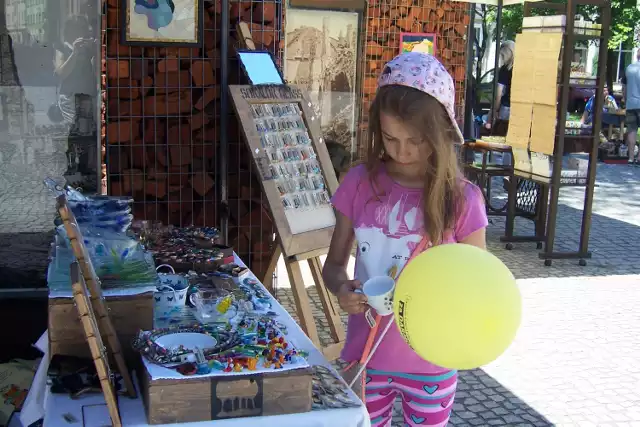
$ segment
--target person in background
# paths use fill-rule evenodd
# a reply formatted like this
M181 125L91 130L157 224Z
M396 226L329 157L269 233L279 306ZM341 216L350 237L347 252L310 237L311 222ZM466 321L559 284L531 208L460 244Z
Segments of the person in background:
M580 122L583 125L588 125L592 124L593 118L593 114L595 99L595 94L590 97L590 98L587 102L582 116ZM605 86L603 90L604 101L603 104L603 110L610 109L618 110L618 106L616 102L614 97L610 94L608 88Z
M627 134L628 160L629 165L637 164L640 160L635 155L635 150L637 139L638 127L640 123L640 48L637 52L637 62L630 64L626 69L622 80L623 86L623 92L626 109L626 115L625 122L628 130Z
M498 71L498 86L493 104L488 116L487 122L484 127L490 131L495 124L497 120L502 121L508 121L510 114L510 99L511 91L512 71L514 62L515 42L511 41L504 41L501 46L499 53L500 57L499 62L501 65Z
M340 307L349 314L347 338L342 353L343 361L354 362L362 357L370 330L365 314L367 307L367 297L359 292L368 278L379 276L397 277L412 254L430 246L459 242L486 249L485 232L488 222L482 193L475 185L464 179L458 165L455 144L464 142L455 120L453 80L441 63L433 56L416 52L408 52L397 56L385 66L378 82L378 89L370 109L370 136L367 163L353 168L345 175L332 200L336 213L336 224L323 271L326 287L337 296ZM452 409L457 381L457 372L433 364L421 358L403 339L396 325L392 324L368 364L365 384L366 404L373 427L391 426L394 403L397 397L402 397L403 426L446 426ZM353 245L357 239L357 257L354 280L350 280L346 270Z
M58 105L65 122L76 125L76 117L77 107L81 104L85 104L92 108L97 94L97 78L95 73L93 60L97 49L96 40L91 37L91 28L86 16L70 16L64 26L61 43L56 46L54 64L55 72L59 79L58 94Z

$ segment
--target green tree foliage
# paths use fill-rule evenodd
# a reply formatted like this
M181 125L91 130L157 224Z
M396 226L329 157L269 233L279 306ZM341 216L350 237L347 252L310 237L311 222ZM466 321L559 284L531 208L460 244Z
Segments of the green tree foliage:
M640 41L634 39L635 31L640 24L640 11L637 6L637 0L611 0L611 35L608 44L609 49L617 49L620 43L630 48L634 45L639 45ZM511 5L503 8L502 20L503 30L501 40L514 40L516 34L520 32L522 28L523 10L523 5ZM597 7L591 6L580 6L577 13L582 15L587 19L600 22L601 18ZM495 24L497 7L489 7L487 11L487 21ZM533 9L534 15L543 16L557 14L557 12L549 9Z

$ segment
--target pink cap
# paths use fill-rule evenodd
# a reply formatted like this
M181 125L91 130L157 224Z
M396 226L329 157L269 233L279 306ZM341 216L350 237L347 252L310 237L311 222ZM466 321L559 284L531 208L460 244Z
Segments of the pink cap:
M453 126L459 137L459 142L463 143L464 139L456 122L454 108L455 92L453 79L442 64L433 56L425 53L415 52L407 52L399 55L385 65L384 69L378 80L378 87L390 85L400 85L410 87L421 91L433 97L444 107L448 114Z

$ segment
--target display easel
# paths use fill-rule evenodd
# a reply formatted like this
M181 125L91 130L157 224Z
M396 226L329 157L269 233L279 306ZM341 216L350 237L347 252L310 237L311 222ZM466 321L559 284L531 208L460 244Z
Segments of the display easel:
M78 225L74 215L69 207L65 196L63 195L57 197L57 209L62 220L75 257L79 266L80 270L90 292L90 301L98 323L106 340L119 372L122 377L128 395L132 398L136 398L137 394L123 356L122 349L114 327L109 316L107 307L102 292L100 281L95 271Z
M311 145L315 149L328 192L332 195L337 187L337 181L327 149L320 136L319 123L311 114L309 98L298 88L291 90L285 86L289 98L270 99L263 97L249 99L245 96L249 86L230 86L233 103L242 126L245 139L254 158L278 233L278 243L270 260L263 282L269 291L273 293L272 277L281 255L283 256L296 306L296 310L301 327L317 348L321 349L328 361L337 359L344 344L345 333L338 309L322 278L322 262L320 257L327 254L335 220L329 226L296 234L292 233L279 196L275 193L270 178L265 179L265 169L270 161L264 155L264 150L250 113L250 104L294 103L299 105L311 140ZM301 262L308 263L316 289L328 323L333 343L323 347L320 341L314 317L302 274ZM240 46L250 50L256 50L248 25L240 20L236 26Z
M561 67L557 84L560 89L560 97L553 102L555 124L549 119L545 125L535 126L536 113L527 112L526 118L530 123L532 132L522 136L531 137L531 147L514 147L515 179L510 183L506 235L500 241L507 242L506 249L513 249L512 243L525 241L544 242L545 246L538 258L544 259L545 266L550 266L553 259L579 259L579 264L584 267L591 254L588 249L600 132L602 120L603 91L606 71L607 53L607 43L609 38L611 17L611 4L609 0L568 0L567 4L546 2L534 3L525 2L524 17L531 17L533 9L541 8L554 9L565 16L565 24L553 24L559 17L544 17L551 21L552 25L528 31L539 33L560 33L562 50L560 61ZM574 252L554 251L560 188L565 186L585 186L585 196L582 216L579 249ZM536 236L514 236L513 232L517 194L516 187L517 178L535 182L541 185L542 211L544 215L545 227L536 230ZM570 136L566 134L566 113L569 101L569 88L590 88L595 90L592 131L591 135ZM574 47L577 40L599 42L597 76L593 82L587 83L574 82L571 76L571 64ZM588 148L589 157L586 177L581 176L578 162L576 177L563 173L563 155L574 150L566 149L569 138L581 140ZM588 5L599 7L601 29L576 28L576 14L578 5ZM516 115L514 105L516 89L516 68L520 57L528 58L526 54L518 53L518 41L516 38L516 50L510 126L524 118ZM553 148L545 152L533 147L533 133L552 132L544 138L536 138ZM538 89L536 95L556 95L555 87L551 90ZM528 79L522 79L526 88L537 87ZM550 171L549 164L552 159L554 164ZM511 144L509 134L506 141Z
M86 285L81 273L77 262L73 262L70 267L70 275L72 283L73 297L80 319L96 370L111 420L113 427L122 427L113 381L113 376L110 369L107 358L106 349L103 343L93 310L89 301L89 297Z

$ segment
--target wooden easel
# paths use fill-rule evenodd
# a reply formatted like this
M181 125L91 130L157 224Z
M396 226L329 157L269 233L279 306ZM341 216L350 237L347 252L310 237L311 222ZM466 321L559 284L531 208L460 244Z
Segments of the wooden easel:
M329 360L334 360L338 358L344 344L345 333L338 309L335 305L330 293L327 289L322 278L322 263L319 257L327 254L328 249L327 248L283 258L287 270L301 327L317 348L321 349L325 357ZM305 287L300 264L307 261L329 326L333 343L323 347L321 344L311 307L311 303ZM239 45L246 49L255 50L255 46L248 24L240 20L236 26ZM277 245L271 258L263 282L264 286L273 294L273 287L272 278L279 259L283 252L281 246Z
M84 281L85 281L90 292L90 297L92 308L96 315L97 321L109 346L109 349L116 363L117 368L122 377L129 397L136 398L137 394L123 356L121 346L114 327L109 316L107 307L103 296L100 282L91 261L89 254L85 245L78 225L74 215L69 207L65 196L62 195L57 198L57 208L64 225L67 235L71 243L72 250L76 259Z
M105 349L96 320L94 312L89 301L89 297L85 282L82 276L77 262L72 262L70 269L74 302L77 308L84 332L96 369L113 427L121 427L122 425L116 398L116 393L114 389L113 379L107 359L107 355Z

